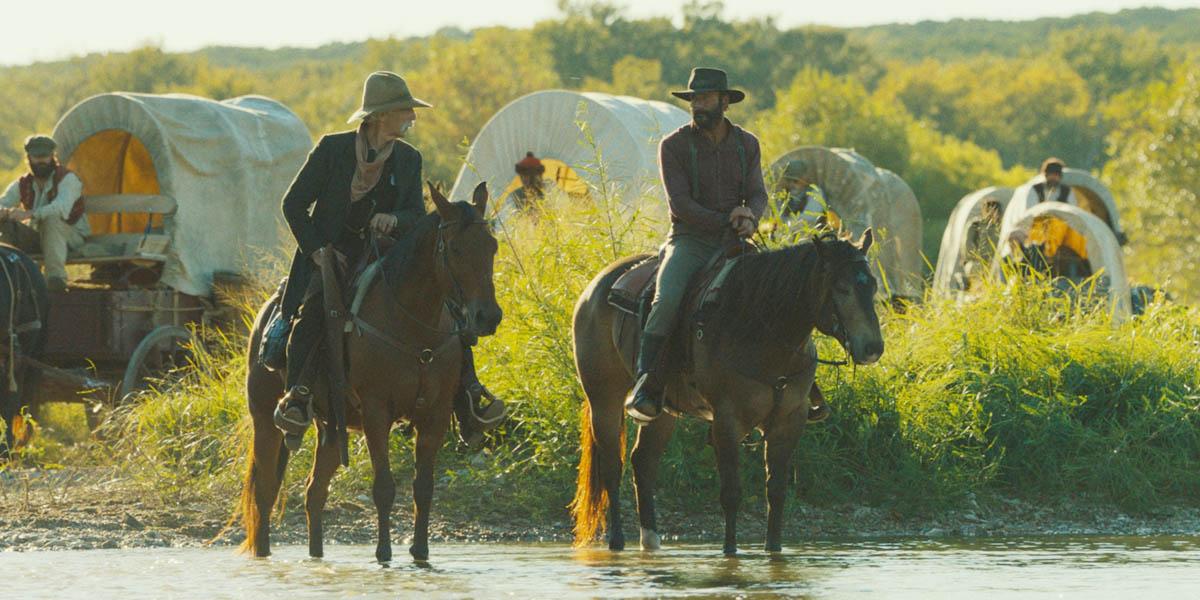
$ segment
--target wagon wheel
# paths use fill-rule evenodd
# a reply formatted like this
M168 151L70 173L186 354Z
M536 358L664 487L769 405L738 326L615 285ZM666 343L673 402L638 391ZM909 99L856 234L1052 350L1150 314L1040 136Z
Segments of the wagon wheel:
M153 384L171 379L173 373L177 375L179 370L194 363L198 352L204 351L195 336L185 328L172 325L163 325L154 329L140 342L131 355L117 394L120 403L128 402L132 396L145 391Z

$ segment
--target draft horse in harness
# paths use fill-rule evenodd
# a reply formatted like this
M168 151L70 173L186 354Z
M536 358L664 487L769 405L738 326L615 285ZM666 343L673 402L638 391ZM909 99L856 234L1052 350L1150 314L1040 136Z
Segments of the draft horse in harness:
M768 514L765 550L780 552L782 519L792 457L807 421L817 362L812 336L814 326L835 336L857 365L875 363L884 350L874 303L877 285L865 257L873 238L869 228L857 244L844 239L820 239L779 250L743 256L729 271L714 301L698 311L695 288L681 312L674 344L677 364L669 365L664 397L667 412L639 429L631 457L642 547L651 550L661 546L653 503L658 467L679 415L692 415L712 422L712 442L720 475L720 500L725 522L723 552L733 554L737 552L736 520L742 495L737 453L741 440L753 429L760 429L765 439ZM622 550L625 543L618 498L624 459L625 413L622 402L634 384L634 360L640 324L610 304L608 295L619 278L647 256L624 257L605 268L586 288L576 306L573 326L576 367L587 401L581 420L581 459L572 509L577 545L587 544L604 530L607 511L610 550Z
M447 299L463 310L469 332L483 337L495 333L503 314L496 300L492 269L498 245L483 217L488 199L486 187L482 184L475 189L473 203L450 203L439 191L429 186L436 210L423 217L412 230L379 258L378 275L368 283L344 345L347 360L345 424L365 434L373 469L372 494L378 517L377 561L391 560L390 517L396 489L389 466L388 437L393 425L404 420L415 430L414 525L410 553L416 560L427 560L429 515L434 483L434 463L452 419L461 377L462 330L451 330L452 320L444 309ZM246 537L241 549L262 557L270 554L269 522L289 456L281 431L274 426L272 413L284 390L283 374L269 371L257 361L258 344L271 304L279 299L271 298L259 312L250 337L247 395L253 426L253 443L240 503ZM330 480L343 459L334 428L329 425L329 382L319 381L314 388L318 417L318 447L306 490L305 503L311 557L323 556L322 517Z
M28 428L15 426L20 420L21 406L36 406L32 392L37 375L36 369L24 363L19 357L41 358L47 342L46 318L49 303L47 286L39 266L20 250L6 244L0 244L0 328L4 338L0 343L0 417L4 422L3 438L0 442L0 461L7 460L17 441L15 430Z

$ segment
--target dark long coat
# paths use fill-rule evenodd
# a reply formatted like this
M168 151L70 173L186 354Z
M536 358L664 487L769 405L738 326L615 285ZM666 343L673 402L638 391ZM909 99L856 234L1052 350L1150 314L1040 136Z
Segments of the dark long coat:
M323 136L310 154L283 198L282 209L286 220L298 244L290 269L281 307L283 315L289 318L296 314L315 267L309 256L317 249L353 234L347 230L347 219L351 211L350 186L356 166L354 130ZM376 186L367 196L374 196L375 204L371 214L390 213L399 219L393 235L401 235L410 229L425 212L421 188L422 157L419 151L401 140L396 140L389 162ZM359 257L349 256L351 262Z

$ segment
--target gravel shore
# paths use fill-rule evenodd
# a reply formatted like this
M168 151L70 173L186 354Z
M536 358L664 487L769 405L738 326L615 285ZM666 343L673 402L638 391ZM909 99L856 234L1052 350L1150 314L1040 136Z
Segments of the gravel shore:
M222 506L183 502L169 507L144 501L135 486L104 469L29 469L0 472L0 551L79 550L110 548L199 546L207 543L225 528L232 505ZM865 506L819 508L800 503L785 526L785 539L828 539L860 537L934 538L945 537L1021 537L1051 535L1200 535L1200 506L1167 507L1144 515L1128 515L1114 507L1072 499L1057 499L1036 504L1014 500L998 500L921 519L907 518L893 512ZM569 542L572 538L571 525L565 511L560 519L532 524L526 521L481 521L440 514L435 502L430 541L511 542ZM375 511L366 496L329 503L326 519L327 543L374 543ZM665 541L679 540L719 542L723 526L714 498L711 512L697 515L660 511L659 518ZM282 520L273 525L273 544L305 544L307 539L302 506L287 506ZM765 527L765 508L751 505L739 520L739 538L744 549L760 544ZM393 521L393 542L404 540L411 528L410 501L401 492ZM637 545L636 518L632 505L625 503L628 543ZM241 530L233 526L214 543L225 547L242 541Z

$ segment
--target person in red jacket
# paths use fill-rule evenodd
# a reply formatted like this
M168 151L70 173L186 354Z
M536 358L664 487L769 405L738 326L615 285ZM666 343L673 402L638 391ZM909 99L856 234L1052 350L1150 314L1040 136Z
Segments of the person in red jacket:
M43 262L48 288L52 291L66 290L66 272L65 265L68 251L81 245L90 232L88 220L83 218L82 183L76 175L58 162L55 154L56 144L48 135L34 135L26 138L24 146L30 170L8 186L0 198L0 241L10 244L29 254L43 254Z

